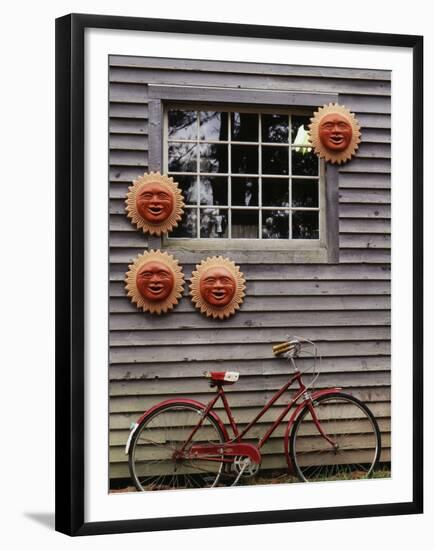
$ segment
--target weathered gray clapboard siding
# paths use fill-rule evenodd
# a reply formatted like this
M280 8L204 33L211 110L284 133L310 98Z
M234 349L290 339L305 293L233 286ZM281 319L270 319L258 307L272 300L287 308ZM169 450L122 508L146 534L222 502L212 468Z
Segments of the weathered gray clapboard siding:
M309 92L313 90L328 92L343 93L354 95L368 94L377 96L390 96L390 82L384 81L356 81L349 79L330 79L322 77L299 77L294 75L285 77L277 76L268 76L267 81L270 90L295 90ZM166 70L152 70L152 82L163 82L169 85L192 86L197 85L211 87L221 86L222 79L221 74L212 72L197 74L191 72L187 73L173 71L173 75ZM125 82L135 86L149 83L149 71L120 68L112 68L110 72L110 79L116 91L116 86L125 86ZM224 73L225 85L230 88L253 89L263 87L263 76L245 74L240 85L240 76L235 73ZM121 96L113 96L117 99Z
M161 400L174 397L174 395L162 393L157 396L146 393L142 395L127 395L111 397L110 404L110 412L122 414L135 413L135 420L145 410ZM276 392L262 389L258 391L242 392L230 390L229 398L234 410L243 409L247 407L255 408L264 406ZM380 387L370 386L362 387L358 386L345 388L347 393L352 393L360 399L370 403L377 401L390 402L391 393L389 387ZM209 401L212 393L208 388L208 384L204 383L202 392L193 394L186 389L181 394L188 398L194 398L204 402ZM221 410L221 406L217 406L217 410Z
M275 454L283 454L283 438L285 430L284 424L281 424L272 435L270 440L264 448L264 455ZM122 443L128 436L128 430L117 430L111 433L110 444L114 447L120 447L117 449L113 449L113 457L116 462L124 462ZM252 441L259 438L264 431L271 424L262 423L262 425L253 427L251 431L248 435L248 439ZM390 425L385 421L380 420L381 427L383 431L383 443L386 448L390 446ZM312 424L311 434L315 436L314 431L315 427ZM362 438L363 437L360 433L358 437ZM380 408L377 407L377 415ZM355 428L358 425L354 424Z
M388 295L390 290L388 281L330 281L326 280L322 281L293 281L251 281L248 285L249 295L246 300L251 296L275 296L300 295L352 295L381 294ZM226 320L225 326L229 326L235 319L244 313L243 309L236 317ZM117 296L125 292L123 283L117 287ZM158 319L151 318L149 321L151 328ZM171 316L175 316L182 315L178 311L174 311ZM137 317L141 318L145 317L140 312L136 312ZM161 317L163 323L169 321L167 318ZM188 292L187 287L183 293L186 297ZM207 319L215 325L215 320ZM119 275L123 278L124 274Z
M339 203L366 204L390 204L390 189L376 189L374 190L362 188L352 188L350 189L340 188L339 195Z
M391 225L390 220L384 219L377 219L375 220L371 219L367 220L363 219L356 219L349 218L345 219L340 219L339 222L340 234L349 233L369 233L373 234L375 233L390 234L391 229Z
M363 218L386 219L390 219L390 205L380 204L367 204L353 203L349 204L345 203L340 204L339 213L340 218Z
M360 255L358 257L356 252L341 249L340 263L370 263L368 258L372 258L372 263L378 263L382 264L390 262L390 255L389 251L383 252L373 249L366 249L366 253L363 257L364 250L359 250ZM193 252L180 248L176 250L176 256L181 264L194 263L199 263L203 258L204 252ZM252 264L257 263L257 255L255 258L250 251L234 250L231 254L231 258L236 262L243 264ZM267 263L286 264L287 260L283 255L272 251L265 251L261 253L261 261ZM302 251L298 254L296 250L291 252L295 262L300 262L304 261L314 263L312 259L306 259L306 255ZM113 264L113 269L109 279L115 281L124 279L124 274L116 274L122 264L118 264L118 268L115 268L117 264ZM214 256L217 251L213 250L208 252ZM376 214L372 213L373 217Z
M110 364L143 362L164 363L168 361L216 361L220 359L235 360L261 358L265 359L270 356L270 343L244 343L244 345L225 343L213 338L208 344L201 345L177 344L164 347L164 354L161 347L153 345L147 347L130 346L127 341L124 347L110 347ZM333 356L370 355L386 355L390 353L390 342L376 340L367 342L359 341L329 343L331 342L321 342L321 352L323 357ZM264 327L262 323L258 323L257 327Z
M386 447L390 441L390 422L383 416L389 413L387 405L383 404L376 404L375 411L379 418L379 422L384 435L383 442ZM281 424L271 436L271 442L264 449L266 455L274 452L282 452L282 447L283 437L285 430L285 425ZM276 411L273 411L273 415L270 414L267 420L261 419L260 425L253 427L249 435L249 439L254 439L259 438L272 421ZM120 428L111 433L110 443L114 446L122 447L123 442L128 435L128 428L126 425L124 429ZM309 435L315 435L313 422L309 430ZM243 414L246 424L248 420L248 417ZM359 429L362 429L363 423L359 422ZM343 429L348 428L348 425L342 425ZM354 421L354 427L357 427L357 421ZM123 456L119 456L120 462ZM240 424L243 425L242 420L240 420Z
M141 380L129 380L121 380L111 381L111 392L112 396L124 395L127 387L130 395L155 394L176 394L178 390L178 379L164 379L148 380L145 386ZM368 383L372 386L384 387L389 382L389 371L377 372L364 371L362 374L359 372L341 373L336 372L328 373L322 373L320 386L324 387L337 386L345 388L357 386L361 382ZM237 391L242 392L268 390L277 390L287 381L288 375L273 375L268 376L264 375L258 376L242 376L237 384ZM203 386L203 378L191 378L186 380L192 393L200 393Z
M342 189L348 188L369 189L390 189L390 174L380 174L370 173L360 174L348 172L340 174L339 181L339 188Z
M259 75L276 75L307 77L312 76L334 78L350 78L354 80L381 80L390 82L390 71L374 69L353 69L349 77L348 69L342 68L275 64L247 63L229 62L221 61L168 58L157 58L113 55L110 59L110 68L119 67L144 68L153 70L164 69L194 72L212 72L249 74L253 73Z
M148 147L148 135L123 134L119 133L118 134L112 133L110 137L110 141L109 145L111 150L143 151L147 151Z
M327 67L312 67L112 56L110 62L110 343L110 474L112 478L128 476L124 447L130 425L144 410L162 399L182 395L207 402L212 392L200 374L206 370L238 369L242 375L238 383L228 390L236 419L245 425L286 378L288 367L285 362L272 358L270 346L290 333L312 337L320 346L323 357L319 387L339 385L367 402L379 420L384 442L383 460L390 460L390 190L391 183L390 108L390 72L366 69L355 70ZM195 264L203 258L203 252L180 250L175 253L183 267L186 279L185 296L171 314L164 317L151 317L139 312L125 296L124 278L127 267L137 254L147 248L148 237L134 228L125 216L125 194L134 179L148 170L149 125L148 84L281 91L339 94L339 102L354 111L362 127L362 138L357 157L339 169L339 237L340 255L338 264L318 264L288 263L284 255L266 251L260 255L244 251L224 252L240 263L247 280L247 296L239 313L224 322L207 319L199 314L188 299L188 281ZM263 468L285 467L281 427L264 449ZM280 407L274 407L261 421L254 438L265 432Z
M243 305L243 312L289 311L346 310L364 310L381 309L386 310L390 308L390 297L381 295L364 295L362 296L287 296L247 297ZM111 313L137 313L137 309L135 305L130 302L126 302L123 295L116 297L110 297L109 307ZM194 307L189 300L181 300L176 309L177 312L193 311Z
M126 364L122 363L111 366L110 373L111 380L136 379L135 380L177 378L182 377L187 378L202 377L201 373L211 366L217 368L223 368L230 367L232 360L220 360L213 363L208 361L202 362L198 361L181 365L177 362L167 362L162 369L160 364L151 365L144 363ZM322 359L321 372L327 373L365 371L385 371L390 370L390 362L388 356L376 356L366 357L328 357ZM284 361L277 361L273 358L265 359L239 360L237 366L243 376L258 375L288 374L288 364ZM306 368L312 364L308 359L300 359L300 367Z
M317 265L308 265L288 264L284 257L279 266L275 265L255 262L246 264L243 268L243 273L248 280L304 280L315 280L319 279L328 280L390 280L391 265L366 265L362 271L358 265L348 265L342 266L333 264ZM111 280L123 280L123 274L117 265L112 267L113 274ZM194 267L194 263L190 262L183 262L183 268L184 274L189 275Z
M110 136L121 135L126 134L131 136L140 135L148 135L148 120L137 119L131 118L132 119L122 118L111 118L110 121L109 132L110 130Z
M226 344L242 344L262 342L274 342L276 338L276 329L270 328L265 328L261 331L260 340L258 334L248 328L239 328L230 330L224 329L199 329L195 332L174 329L170 331L153 331L151 335L147 332L137 330L126 333L122 331L111 331L111 347L123 347L127 343L132 346L151 346L176 345L183 346L189 344L205 344L222 341ZM376 327L360 327L356 336L352 327L313 328L311 336L317 342L344 340L386 340L390 339L390 327Z
M278 427L271 437L271 443L266 445L265 450L265 454L272 452L278 453L283 451L283 447L282 443L285 430L285 425L283 424ZM123 450L125 438L128 438L129 425L124 427L126 428L114 430L111 434L110 443L113 447L116 446ZM260 425L253 427L249 435L250 440L259 438L266 428L267 429L271 424L272 418L266 423L261 420ZM380 418L379 422L383 435L383 442L386 446L390 439L390 422L387 421ZM122 454L115 451L114 455L118 457L118 462L123 462ZM376 412L377 416L381 410L378 406ZM311 435L314 435L314 426L312 426ZM383 414L387 414L385 410Z
M124 442L128 435L130 423L136 419L130 415L111 414L110 419L111 425L113 429L111 433L110 442L113 446L124 446ZM383 435L390 434L390 420L388 416L390 413L390 407L388 403L380 403L378 402L371 405L372 410L376 417ZM260 437L272 422L276 415L276 410L272 409L259 420L257 427L252 428L251 437ZM245 426L254 414L255 409L244 408L239 410L238 415L239 421L241 426ZM271 438L277 439L282 437L286 426L283 424L276 429ZM282 441L280 438L280 445L282 445ZM314 433L312 428L311 433ZM384 438L384 443L387 441Z

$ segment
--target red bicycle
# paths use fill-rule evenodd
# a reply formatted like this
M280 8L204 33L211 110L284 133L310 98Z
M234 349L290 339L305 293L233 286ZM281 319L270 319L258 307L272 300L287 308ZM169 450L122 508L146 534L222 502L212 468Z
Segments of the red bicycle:
M261 464L261 450L272 434L294 406L293 411L287 423L283 439L286 461L290 472L295 472L301 481L321 481L341 479L358 479L370 477L380 459L381 437L377 422L369 408L360 400L336 387L314 391L313 386L319 375L317 349L314 343L304 339L293 337L273 347L274 355L287 358L295 372L247 426L239 430L223 387L235 383L239 377L238 372L205 372L205 376L216 389L216 395L206 404L187 398L170 399L157 404L145 412L133 426L126 447L126 452L129 456L129 470L136 489L140 491L197 488L236 485L242 476L251 476L257 473ZM245 440L250 430L260 419L294 383L298 385L298 389L259 441L254 443ZM214 408L220 398L229 421L232 437ZM313 357L312 365L301 372L295 361L301 354ZM307 385L303 381L303 374L311 370L311 380Z

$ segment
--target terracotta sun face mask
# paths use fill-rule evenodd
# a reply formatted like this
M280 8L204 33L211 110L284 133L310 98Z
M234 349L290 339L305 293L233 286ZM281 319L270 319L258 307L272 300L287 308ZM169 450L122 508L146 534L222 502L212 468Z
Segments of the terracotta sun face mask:
M234 296L236 289L236 283L235 279L228 269L222 266L217 266L207 270L200 279L200 293L204 300L211 305L217 307L222 307L227 306Z
M235 313L240 306L245 295L245 280L238 267L229 259L220 256L209 258L201 262L201 264L196 266L197 270L193 271L191 280L190 291L194 305L204 314L210 317L223 319Z
M360 125L352 113L343 106L336 104L329 104L319 109L311 119L310 130L310 141L316 153L327 161L340 164L346 162L354 155L360 141Z
M136 197L136 206L138 214L145 220L151 224L156 225L166 221L173 211L174 199L173 194L168 190L159 182L151 182L142 186Z
M169 296L174 286L174 276L173 271L162 262L154 261L150 261L144 263L137 272L136 277L136 285L137 289L144 299L154 302L160 302Z
M144 232L157 235L168 232L178 225L182 215L184 204L181 192L173 179L158 173L145 174L137 179L129 189L126 200L126 207L127 215L131 222Z
M324 116L321 121L319 127L319 137L322 145L331 151L344 151L350 144L352 136L352 127L345 117L337 113Z
M140 255L136 258L133 264L129 265L129 269L125 277L125 286L127 293L131 300L137 307L149 312L159 314L167 312L177 304L182 295L184 284L184 277L180 266L175 258L165 252L151 250Z

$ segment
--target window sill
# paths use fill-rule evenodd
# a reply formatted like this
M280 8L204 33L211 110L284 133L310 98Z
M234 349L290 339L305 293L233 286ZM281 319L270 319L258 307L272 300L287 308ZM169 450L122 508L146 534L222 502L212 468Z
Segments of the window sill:
M260 241L242 240L221 240L217 239L198 241L180 239L178 240L166 240L163 246L164 250L175 255L183 263L198 263L206 257L216 255L226 255L236 262L241 263L277 263L281 264L292 263L329 263L328 249L317 241L300 240L296 242L259 240Z

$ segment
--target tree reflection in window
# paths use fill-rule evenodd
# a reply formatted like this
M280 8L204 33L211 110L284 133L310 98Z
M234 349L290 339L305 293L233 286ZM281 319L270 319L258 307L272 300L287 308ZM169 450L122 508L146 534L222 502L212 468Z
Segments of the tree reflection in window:
M307 140L307 127L310 117L281 113L239 112L181 109L168 110L167 147L167 170L181 186L186 205L185 213L178 227L169 238L210 239L228 238L235 239L319 239L320 192L319 158L313 154Z

